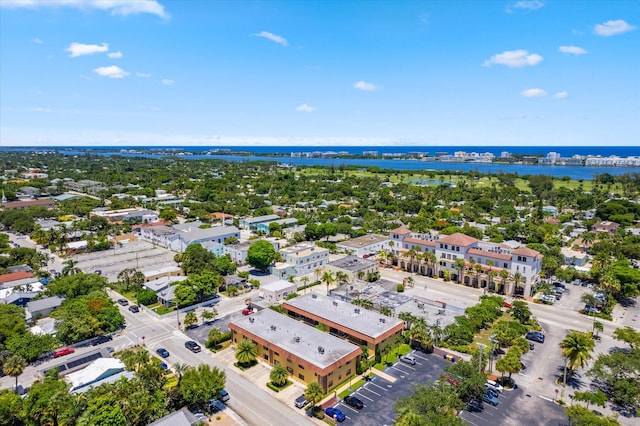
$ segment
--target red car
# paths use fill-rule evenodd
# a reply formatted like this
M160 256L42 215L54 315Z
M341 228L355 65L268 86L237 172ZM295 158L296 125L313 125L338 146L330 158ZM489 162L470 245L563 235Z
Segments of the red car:
M58 350L54 352L54 358L56 358L70 354L74 353L75 351L75 349L74 348L70 348L66 347L68 348L63 348Z
M254 313L254 311L252 309L248 308L244 309L242 311L243 316L244 315L250 315Z

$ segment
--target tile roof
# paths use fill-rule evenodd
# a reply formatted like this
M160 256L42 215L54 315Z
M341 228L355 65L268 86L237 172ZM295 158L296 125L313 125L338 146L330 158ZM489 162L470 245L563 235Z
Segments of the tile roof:
M390 230L389 233L406 234L412 232L403 226L401 226L393 230Z
M513 254L526 256L541 257L542 257L541 253L535 250L529 248L523 247L521 247L513 251Z
M434 247L436 246L436 242L434 241L430 241L422 239L410 237L403 239L404 244L405 243L418 244L418 245Z
M512 257L510 254L505 254L493 252L488 251L474 248L472 248L467 251L468 254L474 255L478 255L490 258L492 258L504 260L508 260L510 261Z
M0 283L5 283L18 280L27 278L31 278L33 277L33 273L24 271L21 271L17 272L0 275Z
M458 246L469 246L479 241L474 238L461 233L455 233L451 235L449 235L441 238L436 242L441 243L450 244Z

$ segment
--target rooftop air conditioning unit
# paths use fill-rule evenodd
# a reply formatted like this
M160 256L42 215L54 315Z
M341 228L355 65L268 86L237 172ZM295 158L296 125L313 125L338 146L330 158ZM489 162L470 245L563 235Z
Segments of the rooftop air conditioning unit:
M380 318L379 321L381 323L386 323L386 319L384 318Z
M298 343L300 342L301 338L299 336L295 336L294 339L295 342Z
M275 325L271 325L270 329L272 330L270 331L276 331L277 327Z
M249 321L250 323L254 323L255 318L251 317L249 317Z
M325 350L322 346L318 346L318 351L320 354L324 354Z
M354 313L358 314L360 313L360 309L359 308L355 308L354 311Z
M312 298L315 299L317 299L317 295L316 294L312 294Z
M338 302L336 301L334 301L332 302L334 306L338 306Z

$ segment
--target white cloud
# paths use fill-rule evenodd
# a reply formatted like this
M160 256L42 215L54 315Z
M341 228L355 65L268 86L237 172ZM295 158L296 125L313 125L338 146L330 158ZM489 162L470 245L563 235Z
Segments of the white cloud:
M123 53L119 51L118 52L114 52L110 53L107 54L108 57L114 59L118 59L123 57Z
M70 52L70 57L76 57L98 53L102 53L107 52L109 48L107 43L102 43L102 45L97 45L85 44L73 42L64 50Z
M113 79L117 79L122 78L130 74L121 68L117 66L108 66L106 67L99 67L94 69L93 72L103 77L108 77Z
M296 108L296 111L303 112L313 112L317 110L307 104L302 104Z
M168 79L162 79L162 84L168 86L170 86L174 84L175 82L174 80Z
M136 72L136 76L142 78L148 78L152 76L152 74L148 73L146 73Z
M43 42L42 40L38 38L35 38L31 40L33 43L38 44L42 44Z
M544 6L544 2L540 0L521 0L506 6L505 13L513 13L513 9L519 9L536 10L541 8Z
M528 89L521 92L520 94L525 97L543 97L547 95L547 93L545 90L537 88L531 88L533 89Z
M1 0L0 7L13 8L25 8L36 9L48 7L68 7L83 10L97 9L99 10L108 11L113 15L119 15L126 16L146 13L156 15L166 19L170 17L158 0L45 0Z
M254 36L268 39L283 46L288 46L288 43L286 39L282 37L266 31L262 31L262 32L254 34Z
M577 55L582 55L588 53L585 49L580 47L574 46L560 46L559 49L560 52L572 54Z
M568 97L569 96L568 92L564 91L563 91L556 93L554 96L554 98L559 99L564 99Z
M356 89L366 91L375 91L379 89L380 88L371 83L363 81L359 81L355 83L353 87Z
M637 28L623 20L609 20L602 24L597 24L594 28L594 33L601 36L611 36L628 32L633 30Z
M530 53L526 50L518 49L520 50L509 51L505 51L499 54L494 55L483 63L483 66L490 66L493 64L497 64L504 65L508 67L516 67L533 66L543 61L543 57L534 53Z

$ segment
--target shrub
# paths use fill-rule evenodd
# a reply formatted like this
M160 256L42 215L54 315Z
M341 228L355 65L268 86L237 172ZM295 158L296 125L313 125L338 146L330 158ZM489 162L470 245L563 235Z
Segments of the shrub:
M156 292L153 291L148 289L144 289L137 293L137 304L147 306L155 304L157 301L157 296Z
M404 285L400 284L398 284L396 290L399 294L400 293L404 292Z

